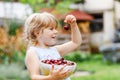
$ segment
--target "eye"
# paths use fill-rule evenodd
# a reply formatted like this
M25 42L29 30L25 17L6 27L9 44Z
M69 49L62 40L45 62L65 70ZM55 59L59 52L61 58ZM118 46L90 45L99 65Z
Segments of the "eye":
M50 30L53 30L55 28L51 27Z

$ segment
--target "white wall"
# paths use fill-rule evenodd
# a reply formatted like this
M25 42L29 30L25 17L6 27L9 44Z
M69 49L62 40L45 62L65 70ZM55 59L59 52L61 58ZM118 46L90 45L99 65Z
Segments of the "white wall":
M80 6L77 8L79 9L92 14L97 13L103 13L103 32L97 33L92 33L91 38L91 43L94 47L94 45L98 46L105 43L112 42L113 38L114 40L115 26L115 22L117 19L117 21L120 20L120 3L116 2L118 3L114 2L114 0L85 0L85 2L83 6L82 7ZM115 11L116 9L116 12L113 11ZM116 20L114 19L116 18ZM115 10L114 9L115 7Z
M111 42L112 42L113 38L114 39L115 25L114 26L115 22L114 23L115 19L114 16L115 18L114 9L114 0L86 0L84 7L85 11L87 11L89 13L103 13L103 33L102 38L103 36L102 40L103 38L102 43ZM95 43L98 44L99 46L99 43Z
M28 4L24 4L16 2L0 2L0 18L12 18L23 19L27 17L27 15L29 15L33 13L32 9Z
M120 19L120 2L115 1L115 16L116 20L120 25L120 21L119 23Z
M101 12L105 10L108 10L113 8L114 2L113 0L85 0L85 4L84 7L85 11L92 12Z
M104 24L103 30L104 28L104 32L102 33L104 33L103 38L103 43L111 42L114 38L115 27L114 23L115 25L114 18L114 12L110 10L111 11L104 11L103 15L104 19L103 17L104 21L103 25Z
M99 47L101 44L102 46L103 36L104 35L103 32L93 32L95 33L91 33L90 40L90 45L93 47Z

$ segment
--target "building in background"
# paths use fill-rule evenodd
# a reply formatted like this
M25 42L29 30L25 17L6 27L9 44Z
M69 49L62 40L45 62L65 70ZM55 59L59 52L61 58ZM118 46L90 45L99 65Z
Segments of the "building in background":
M5 2L1 1L0 4L0 25L2 26L6 26L7 23L15 19L17 21L15 22L21 23L25 20L27 16L33 13L33 11L31 7L27 4L23 4L18 2Z
M90 27L91 33L91 38L90 40L91 46L93 50L94 51L98 51L98 47L105 44L109 44L109 43L113 42L113 41L115 37L116 27L120 27L120 2L113 0L85 0L85 1L82 5L81 3L77 4L72 4L70 7L74 9L78 9L88 13L92 15L94 18L94 19L91 23Z

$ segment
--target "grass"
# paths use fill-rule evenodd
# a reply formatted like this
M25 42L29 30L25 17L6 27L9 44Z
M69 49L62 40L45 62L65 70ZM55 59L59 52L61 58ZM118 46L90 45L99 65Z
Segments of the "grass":
M0 64L0 80L29 80L28 71L24 69L24 68L23 64L13 63L11 64Z
M95 56L91 56L91 59L86 61L81 62L77 62L77 70L83 70L92 72L93 73L87 76L76 76L78 77L74 76L76 77L71 77L72 80L120 80L120 75L119 77L120 71L120 66L119 68L120 64L118 63L119 64L107 63L103 62L102 57L101 55L93 55Z

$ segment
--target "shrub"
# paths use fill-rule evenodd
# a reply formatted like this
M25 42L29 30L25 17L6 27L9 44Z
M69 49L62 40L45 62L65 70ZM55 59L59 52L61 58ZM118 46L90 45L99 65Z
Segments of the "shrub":
M69 55L64 56L65 59L75 61L77 62L78 61L82 62L83 61L89 60L90 58L90 54L81 52L79 51L74 51L74 52L67 54Z

